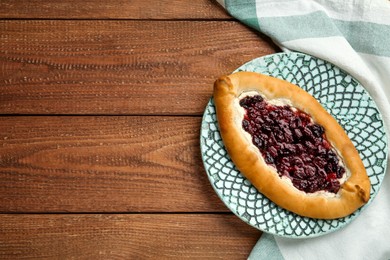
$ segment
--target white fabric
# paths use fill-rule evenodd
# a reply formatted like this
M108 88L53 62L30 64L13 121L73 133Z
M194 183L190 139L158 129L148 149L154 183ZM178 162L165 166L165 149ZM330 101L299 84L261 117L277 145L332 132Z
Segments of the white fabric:
M257 17L272 17L285 16L300 15L310 13L317 11L325 11L328 16L335 19L351 21L364 21L390 25L390 3L386 4L386 0L359 0L355 1L351 0L335 0L331 1L327 0L285 0L283 1L269 0L256 1L262 4L256 6ZM224 0L217 0L221 5L225 6Z

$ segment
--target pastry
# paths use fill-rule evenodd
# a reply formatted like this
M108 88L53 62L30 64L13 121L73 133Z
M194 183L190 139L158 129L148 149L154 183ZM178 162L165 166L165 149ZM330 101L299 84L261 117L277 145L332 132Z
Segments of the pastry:
M314 218L329 219L339 218L349 215L368 202L370 195L370 182L362 161L356 149L344 130L338 123L320 104L315 98L301 88L286 81L254 72L238 72L227 76L220 77L214 84L214 99L218 123L222 139L230 157L241 173L264 195L279 206L302 216Z

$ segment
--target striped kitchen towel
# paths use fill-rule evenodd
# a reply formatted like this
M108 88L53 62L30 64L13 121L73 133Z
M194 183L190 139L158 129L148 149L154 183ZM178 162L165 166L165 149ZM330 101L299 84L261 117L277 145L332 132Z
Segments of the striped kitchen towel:
M390 126L390 0L384 0L247 0L217 0L234 18L268 36L284 51L296 51L308 54L330 62L341 68L357 79L371 95L381 111L388 133ZM373 202L358 218L341 230L320 237L307 239L289 239L277 237L264 233L250 254L249 259L380 259L390 259L390 241L388 237L390 230L389 220L390 214L390 173L386 173L381 189Z

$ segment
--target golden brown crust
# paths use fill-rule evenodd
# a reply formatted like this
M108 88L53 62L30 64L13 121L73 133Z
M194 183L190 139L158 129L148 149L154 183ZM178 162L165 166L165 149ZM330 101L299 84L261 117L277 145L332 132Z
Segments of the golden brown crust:
M370 191L370 182L363 164L356 149L341 126L337 122L319 103L316 99L299 87L283 80L252 72L238 72L233 74L219 78L214 84L214 99L221 135L226 148L232 160L244 176L262 193L279 206L303 216L315 218L332 219L347 216L369 201ZM324 127L327 138L339 152L345 166L350 172L349 178L343 183L337 196L329 197L320 194L314 196L298 190L287 181L282 179L276 172L275 168L268 166L264 161L259 151L245 135L241 125L242 119L234 103L242 93L256 90L268 99L283 98L290 100L293 106L309 114L315 122Z

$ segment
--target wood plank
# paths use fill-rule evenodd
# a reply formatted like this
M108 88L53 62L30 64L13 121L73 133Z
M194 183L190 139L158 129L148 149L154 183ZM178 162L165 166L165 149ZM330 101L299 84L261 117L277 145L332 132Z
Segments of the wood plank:
M47 19L143 19L232 19L217 2L213 0L159 0L149 1L147 5L144 0L113 0L109 1L99 0L83 0L85 1L71 0L54 1L44 0L2 0L0 3L0 18Z
M229 212L213 190L206 175L201 158L199 138L200 134L200 118L192 117L82 116L20 116L18 117L0 117L0 212L216 212Z
M237 22L226 21L98 21L2 20L0 24L0 114L117 114L134 115L138 114L191 115L201 115L207 102L211 96L213 83L218 76L229 73L242 64L254 58L275 52L277 48L267 39Z
M161 215L157 214L115 215L49 215L44 214L40 215L0 215L0 259L22 259L26 258L41 259L174 259L198 258L203 259L245 259L248 255L260 236L261 232L249 226L233 215L215 215L205 214L197 215L169 214Z

